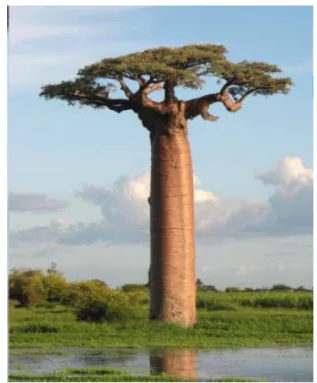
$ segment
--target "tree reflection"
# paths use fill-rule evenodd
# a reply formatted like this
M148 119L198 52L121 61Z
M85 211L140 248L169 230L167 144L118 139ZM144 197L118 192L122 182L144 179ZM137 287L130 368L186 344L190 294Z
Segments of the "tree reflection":
M172 376L183 378L196 378L196 349L167 349L165 350L161 350L150 355L150 368L151 374L161 374L163 373Z

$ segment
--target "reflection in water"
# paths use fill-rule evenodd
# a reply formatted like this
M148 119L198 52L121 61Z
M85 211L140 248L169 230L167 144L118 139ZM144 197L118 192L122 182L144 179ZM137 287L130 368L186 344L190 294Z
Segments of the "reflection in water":
M49 374L65 368L86 368L90 366L121 368L129 373L148 376L151 368L152 374L163 373L177 377L184 381L189 379L198 380L215 379L221 382L223 377L234 376L242 378L264 379L271 382L289 382L293 381L304 382L313 382L313 348L289 347L291 348L259 348L195 350L184 349L170 350L126 349L95 349L75 348L49 349L41 355L30 355L31 349L18 349L25 355L9 355L9 374L21 374L20 366L29 374ZM62 354L51 354L62 350Z
M183 378L196 378L197 369L196 360L196 349L168 349L163 351L159 351L154 354L150 355L150 368L151 374L159 374L163 373L172 376Z

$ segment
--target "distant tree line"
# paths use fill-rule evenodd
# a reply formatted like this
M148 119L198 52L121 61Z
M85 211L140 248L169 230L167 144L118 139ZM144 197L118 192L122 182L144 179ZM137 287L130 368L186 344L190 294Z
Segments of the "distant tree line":
M281 291L297 291L306 292L304 291L310 292L314 289L313 288L309 289L305 288L304 286L292 287L285 284L274 284L273 286L269 288L270 287L255 288L249 287L241 288L236 286L232 286L226 287L224 291L227 292L259 292L276 291L274 292ZM197 290L202 291L220 291L213 285L205 285L199 277L196 281Z

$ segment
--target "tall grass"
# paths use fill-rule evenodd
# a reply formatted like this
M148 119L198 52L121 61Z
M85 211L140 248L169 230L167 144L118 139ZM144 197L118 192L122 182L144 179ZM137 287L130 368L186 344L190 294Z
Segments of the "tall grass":
M313 292L295 292L291 291L281 292L276 292L268 291L266 292L198 292L197 297L197 308L204 308L208 310L235 310L239 306L243 307L262 308L284 308L304 310L313 310Z

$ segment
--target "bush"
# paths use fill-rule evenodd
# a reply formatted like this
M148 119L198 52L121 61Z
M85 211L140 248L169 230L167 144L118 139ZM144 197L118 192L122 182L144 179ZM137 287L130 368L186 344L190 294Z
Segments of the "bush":
M108 288L97 286L95 286L94 289L86 290L81 296L76 309L77 320L100 323L107 321L118 321L130 319L135 315L136 311L135 306L128 296L119 291L112 290Z
M289 286L284 284L276 284L271 287L271 291L288 291L293 290L292 287Z
M83 296L94 293L94 291L98 291L98 295L100 291L108 291L109 289L105 284L101 284L99 280L91 280L89 281L68 283L65 291L63 295L61 300L61 304L72 307L76 307L81 304L82 304Z
M68 285L65 278L62 276L58 274L50 274L46 276L45 276L43 280L44 289L47 302L54 303L61 303L67 295L68 293Z
M18 301L21 306L26 307L36 306L40 304L45 299L44 278L42 271L38 270L33 270L29 269L20 271L22 270L13 269L9 276L9 299Z
M107 287L106 281L105 283L103 280L99 279L93 279L89 282L91 282L97 285Z
M212 291L216 292L218 291L214 285L204 285L202 288L203 291Z
M142 284L126 284L121 287L121 291L126 292L146 291L148 291L148 289L146 285Z
M242 290L238 287L232 286L234 287L227 287L225 290L225 292L239 292Z

